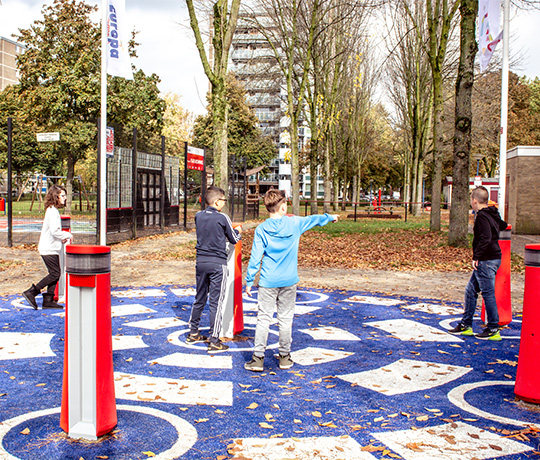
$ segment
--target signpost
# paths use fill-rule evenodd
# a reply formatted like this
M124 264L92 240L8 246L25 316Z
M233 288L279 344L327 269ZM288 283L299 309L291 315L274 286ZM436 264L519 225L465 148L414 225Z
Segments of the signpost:
M38 142L60 141L60 136L59 132L52 132L50 133L36 133L36 137Z
M203 175L203 178L201 182L201 207L204 206L206 178L205 153L204 149L197 148L190 146L185 141L185 151L184 184L184 228L187 228L187 210L188 188L188 169L202 171Z
M114 155L114 128L108 127L106 129L106 157L108 157L112 158Z
M204 149L196 148L191 146L187 146L187 168L192 170L196 170L203 171L204 167Z

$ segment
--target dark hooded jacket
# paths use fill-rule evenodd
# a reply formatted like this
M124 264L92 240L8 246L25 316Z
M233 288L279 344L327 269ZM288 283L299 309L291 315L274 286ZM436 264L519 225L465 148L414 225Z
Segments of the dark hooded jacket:
M498 210L495 206L488 206L478 211L476 215L473 231L474 236L472 245L473 247L473 260L483 261L488 260L501 259L501 250L498 243L499 237L499 231L507 229L507 223L501 219Z

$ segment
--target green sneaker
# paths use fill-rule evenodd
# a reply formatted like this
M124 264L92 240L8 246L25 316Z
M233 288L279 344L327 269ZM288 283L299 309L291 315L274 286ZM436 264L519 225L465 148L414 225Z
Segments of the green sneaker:
M461 332L461 335L466 336L474 336L474 332L472 328L473 327L469 327L467 328Z
M497 331L497 333L488 338L488 340L493 341L501 341L502 339L502 338L499 331Z
M447 331L452 334L457 334L461 335L470 336L475 335L471 326L467 326L459 322L457 326Z

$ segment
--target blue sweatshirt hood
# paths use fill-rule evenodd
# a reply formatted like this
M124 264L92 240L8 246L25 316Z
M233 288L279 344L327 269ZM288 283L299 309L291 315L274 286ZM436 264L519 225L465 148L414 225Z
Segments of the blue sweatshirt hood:
M260 275L259 286L267 288L285 287L295 285L299 280L297 269L299 237L306 231L316 226L325 225L333 220L333 216L325 214L305 217L289 216L284 216L280 218L269 218L257 227L254 237L251 255L246 274L246 285L251 286L260 267Z

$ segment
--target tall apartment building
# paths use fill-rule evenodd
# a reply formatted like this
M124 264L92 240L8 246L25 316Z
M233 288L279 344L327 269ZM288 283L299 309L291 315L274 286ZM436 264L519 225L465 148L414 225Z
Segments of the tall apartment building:
M0 91L4 90L7 86L18 83L19 79L18 71L16 65L16 58L18 54L22 53L24 49L22 45L16 42L0 36Z
M245 13L239 18L236 31L234 35L230 56L230 69L243 84L247 93L247 101L255 111L261 130L273 139L276 145L276 157L269 166L270 174L260 182L262 194L271 187L291 191L291 179L289 119L286 115L286 88L283 77L277 65L273 50L264 36L254 25L255 13ZM310 176L304 172L300 176L300 194L305 198L310 198ZM304 148L311 136L308 126L300 126L299 131L299 149ZM264 23L264 16L257 15L258 23ZM321 195L323 189L321 181Z

